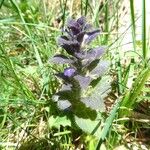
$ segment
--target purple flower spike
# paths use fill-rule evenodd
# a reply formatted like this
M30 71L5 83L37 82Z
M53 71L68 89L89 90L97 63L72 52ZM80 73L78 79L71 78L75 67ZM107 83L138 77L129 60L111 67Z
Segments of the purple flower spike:
M81 32L80 24L75 20L74 19L70 19L69 21L68 19L68 28L72 31L73 35L76 35Z
M75 73L75 69L73 68L66 68L64 71L64 76L69 77L73 76Z
M78 23L82 26L84 26L86 23L86 18L83 16L78 19L77 20Z
M59 91L55 95L54 100L57 104L57 108L62 111L72 113L76 116L85 120L89 118L92 120L96 119L97 111L101 111L104 103L103 99L99 93L105 93L101 91L101 87L99 84L102 78L101 77L108 67L107 62L105 61L101 61L101 57L104 52L104 47L101 46L93 47L86 46L90 43L99 35L100 31L99 29L94 29L88 22L87 24L86 18L83 16L77 19L68 19L68 20L63 32L63 35L59 36L57 40L59 46L65 50L65 53L63 50L62 54L56 54L52 59L51 57L50 62L57 64L67 64L67 66L63 72L59 72L54 75L59 78L63 80L62 85ZM102 82L103 84L102 86L106 84Z

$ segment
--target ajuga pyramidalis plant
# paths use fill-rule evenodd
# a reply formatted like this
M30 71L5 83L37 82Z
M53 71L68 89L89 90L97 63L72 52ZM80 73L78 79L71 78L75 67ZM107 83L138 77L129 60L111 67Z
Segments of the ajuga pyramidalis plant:
M63 32L62 36L58 37L58 43L62 48L66 50L66 55L60 54L54 56L50 61L56 64L67 64L68 67L65 68L63 72L55 74L56 76L62 79L63 83L59 91L54 95L53 99L56 103L59 110L70 113L79 118L95 120L99 111L103 111L105 108L103 99L107 95L109 87L108 81L106 78L102 78L102 76L105 72L109 66L107 61L101 61L101 57L104 53L104 47L100 46L89 48L89 44L99 35L100 31L99 29L94 29L90 24L86 22L86 18L81 16L78 20L72 19L68 19L67 25Z

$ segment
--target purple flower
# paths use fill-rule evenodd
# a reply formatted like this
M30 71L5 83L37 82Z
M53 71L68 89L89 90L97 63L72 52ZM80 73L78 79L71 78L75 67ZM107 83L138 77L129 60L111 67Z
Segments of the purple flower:
M60 110L69 111L80 117L84 117L93 119L95 117L96 119L96 113L97 109L99 109L101 105L101 101L99 101L99 97L95 100L96 95L92 96L92 93L86 92L87 91L95 88L97 83L102 78L100 78L106 70L108 65L106 61L100 61L101 57L104 52L104 47L99 46L90 48L85 46L96 38L99 34L99 29L93 30L92 26L86 22L85 17L81 17L77 20L73 19L69 19L68 21L63 35L58 38L58 44L67 52L67 56L65 53L56 55L49 61L57 64L66 64L69 66L63 72L59 72L55 75L63 80L62 88L61 86L60 90L55 94L59 97L54 101L57 102L57 106ZM93 113L94 117L90 114ZM86 116L89 115L91 116Z
M58 40L58 44L67 51L68 54L75 56L75 53L79 53L82 52L83 46L86 44L88 44L98 36L100 31L98 30L100 29L94 30L92 30L92 26L90 24L86 23L86 21L85 17L80 17L80 18L76 20L74 19L69 19L67 24L66 27L64 35L59 37Z
M75 72L75 69L73 68L66 68L64 71L64 76L69 77L70 77L74 76Z

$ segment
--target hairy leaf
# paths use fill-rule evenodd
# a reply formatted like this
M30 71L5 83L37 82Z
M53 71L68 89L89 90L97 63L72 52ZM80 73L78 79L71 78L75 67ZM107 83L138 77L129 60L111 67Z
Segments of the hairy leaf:
M96 65L98 65L100 60L99 59L95 59L97 60L94 60L89 64L86 63L88 62L83 62L83 65L85 63L86 65L86 67L89 73L90 72L96 67L98 66Z
M82 89L86 90L85 89L87 88L91 81L91 78L89 77L85 77L80 75L76 75L75 77L74 75L74 79L76 79L78 81L81 88Z
M91 73L89 73L91 77L96 78L100 77L101 76L105 73L108 68L109 64L108 61L100 61L98 65L91 71L89 72Z
M83 45L88 44L99 35L100 31L101 30L93 30L95 31L87 32L84 37L84 41Z
M61 90L59 91L67 91L65 90L70 91L72 90L72 85L70 84L63 84Z
M92 25L88 23L86 23L84 27L85 32L86 31L89 31L92 27Z
M99 111L104 112L105 110L105 105L104 103L105 99L103 99L107 96L111 89L111 83L110 85L111 79L110 81L110 76L104 76L106 77L102 77L100 81L96 84L94 88L93 88L87 93L86 97L82 98L81 99L81 100L86 106L92 108L90 109L95 109Z
M59 129L60 127L61 126L65 126L63 127L67 126L71 126L71 121L65 116L61 116L53 117L55 116L50 116L48 120L48 124L50 128L54 127Z
M72 31L73 35L74 35L78 34L81 30L80 24L75 20L73 19L69 19L67 25L68 28Z
M92 96L91 97L83 98L80 100L87 106L85 107L90 107L91 109L104 111L105 110L104 107L105 109L104 103L104 99L103 101L102 97L100 97L96 96L98 97L94 96L96 97Z
M74 61L69 58L65 56L60 54L61 55L55 55L51 60L50 58L50 62L52 62L58 64L63 64L70 63L68 64L74 63L72 62Z
M83 60L82 61L83 65L87 65L94 61L95 60L99 59L99 58L104 52L104 47L98 47L93 49L92 49L86 53L82 54L82 58Z
M91 49L91 50L87 52L85 59L89 59L87 58L94 60L99 58L104 52L104 47L97 47L93 49Z
M72 106L73 110L72 108L74 115L75 115L79 117L80 118L89 119L90 117L91 120L95 120L95 119L97 116L97 112L95 110L88 107L86 107L86 106L83 102L79 101L75 101L77 102L72 103Z
M96 137L100 137L99 136L101 132L101 122L100 121L102 118L99 114L95 120L86 119L82 118L80 118L77 116L75 116L75 122L79 128L83 130L83 131L96 136Z
M67 51L67 53L72 55L76 52L80 50L80 43L76 40L75 39L73 40L68 39L66 36L62 36L58 38L58 44Z
M72 90L70 91L71 90L67 90L61 91L61 90L54 95L57 95L59 96L59 100L62 100L67 99L71 101L76 99L76 96Z
M81 43L80 44L82 43L85 33L84 31L82 32L81 32L78 34L76 36L77 41Z
M60 110L67 111L71 109L71 103L67 100L59 100L57 103L57 105Z
M111 81L111 80L110 76L104 76L91 91L91 92L90 96L94 98L94 99L98 97L99 99L100 97L103 102L105 100L103 99L107 96L111 89L111 83L110 85Z
M82 26L84 26L86 23L86 18L83 16L78 19L77 20L78 23Z

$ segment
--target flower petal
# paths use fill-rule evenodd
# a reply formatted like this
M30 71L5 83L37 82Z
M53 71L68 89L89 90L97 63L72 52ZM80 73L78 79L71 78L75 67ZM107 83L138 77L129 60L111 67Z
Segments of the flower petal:
M75 69L70 67L71 68L66 68L64 71L64 76L69 77L75 76L74 75L76 71Z

